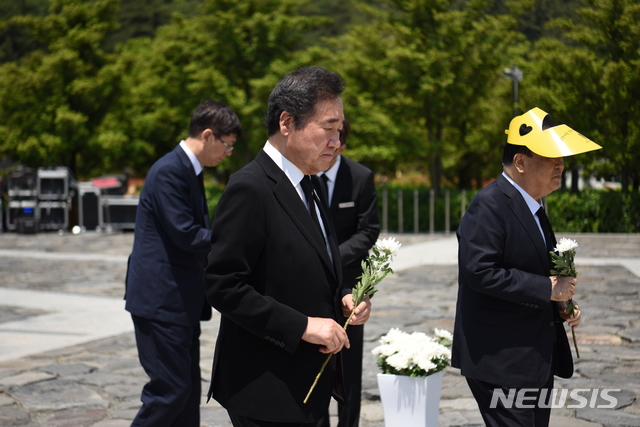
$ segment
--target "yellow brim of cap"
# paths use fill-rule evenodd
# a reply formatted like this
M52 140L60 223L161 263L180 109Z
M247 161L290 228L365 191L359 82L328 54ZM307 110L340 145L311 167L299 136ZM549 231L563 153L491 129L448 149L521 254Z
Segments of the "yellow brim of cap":
M515 145L524 145L533 152L544 157L554 158L570 156L603 148L602 147L566 125L559 125L535 134L521 136L507 139L515 139L516 141L507 141ZM511 137L510 131L508 136Z

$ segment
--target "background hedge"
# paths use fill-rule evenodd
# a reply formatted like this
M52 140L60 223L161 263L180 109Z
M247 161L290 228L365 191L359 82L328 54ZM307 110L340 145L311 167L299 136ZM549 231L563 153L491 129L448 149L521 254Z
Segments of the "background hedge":
M625 194L616 191L589 189L576 194L565 191L556 191L547 197L548 215L556 232L617 233L640 233L640 194L636 193ZM419 232L424 233L429 232L429 198L430 188L424 187L419 188L403 186L379 186L377 190L378 194L378 206L381 225L383 220L383 191L386 190L388 195L388 232L414 232L414 189L418 189L419 211ZM462 195L460 190L450 190L450 232L455 232L460 224L461 200ZM445 232L445 189L440 197L435 199L434 228L436 232ZM207 195L209 207L212 217L215 213L215 209L224 189L219 186L207 186ZM402 190L403 228L399 231L398 210L398 190ZM473 190L467 190L465 206L467 207L477 192Z
M585 190L576 195L569 192L555 192L547 197L549 217L555 231L574 232L617 233L640 233L640 194L636 193L624 194L620 192L607 190Z

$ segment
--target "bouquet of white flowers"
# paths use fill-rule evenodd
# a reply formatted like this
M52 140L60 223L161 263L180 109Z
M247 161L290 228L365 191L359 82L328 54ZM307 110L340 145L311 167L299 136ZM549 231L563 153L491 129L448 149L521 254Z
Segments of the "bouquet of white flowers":
M576 269L574 260L578 243L574 240L566 238L560 238L555 249L556 253L552 251L550 253L554 268L550 273L555 275L577 277L578 274ZM574 312L577 308L572 299L567 301L567 305L565 312L573 316ZM574 329L571 327L572 336L577 358L580 358L577 342Z
M405 333L396 328L392 328L388 333L380 338L380 346L373 349L372 353L376 356L378 365L384 374L406 375L412 377L425 377L445 369L450 364L452 339L452 335L448 330L435 329L435 337L431 337L421 332Z

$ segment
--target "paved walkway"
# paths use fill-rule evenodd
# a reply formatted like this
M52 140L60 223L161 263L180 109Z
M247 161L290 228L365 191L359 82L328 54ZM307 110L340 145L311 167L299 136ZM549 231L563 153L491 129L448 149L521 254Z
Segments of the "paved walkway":
M85 426L108 427L128 426L140 405L139 396L146 377L138 362L130 317L124 310L122 297L126 260L132 244L133 234L23 235L0 233L0 421L0 426ZM581 354L573 379L556 381L558 388L578 389L611 388L621 390L610 394L619 402L614 409L570 408L568 404L552 411L552 426L640 426L640 405L635 398L640 395L640 310L638 303L640 287L640 235L582 235L564 235L578 240L579 300L583 309L583 323L577 332ZM457 289L457 244L454 235L423 235L404 234L395 236L404 244L392 265L396 272L380 285L374 303L375 311L365 330L362 427L382 427L384 423L377 388L375 359L369 352L391 327L432 332L434 327L452 330ZM445 373L440 408L440 426L481 426L482 422L465 382L456 369L448 368ZM212 321L203 323L202 348L203 392L206 392L219 317L214 314ZM205 403L201 405L202 426L230 427L226 412L214 402Z

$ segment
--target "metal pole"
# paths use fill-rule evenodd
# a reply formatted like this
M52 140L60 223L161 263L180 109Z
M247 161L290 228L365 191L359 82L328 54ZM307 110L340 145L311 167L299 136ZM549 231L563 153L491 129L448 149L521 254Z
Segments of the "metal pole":
M388 191L385 187L382 192L383 199L382 204L382 232L387 234L388 230Z
M517 79L513 79L513 116L516 117L517 115L518 107L517 109L518 99L518 83Z
M429 205L430 209L429 226L429 230L430 234L433 234L434 232L435 200L435 192L433 188L429 190Z
M466 208L466 191L467 190L463 189L461 191L461 214L460 216L461 220L464 215Z
M513 83L513 115L514 117L518 115L518 84L521 80L522 82L523 74L522 70L517 67L514 64L511 69L507 67L504 71L503 75L511 79Z
M419 233L419 191L415 188L413 192L414 200L414 233Z
M448 235L450 231L450 191L448 188L445 193L445 234Z
M398 201L397 199L398 207L398 232L401 233L403 232L403 192L402 190L398 190Z

